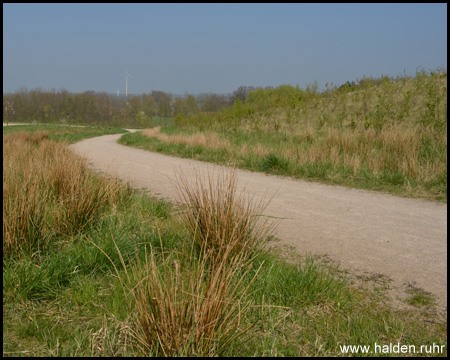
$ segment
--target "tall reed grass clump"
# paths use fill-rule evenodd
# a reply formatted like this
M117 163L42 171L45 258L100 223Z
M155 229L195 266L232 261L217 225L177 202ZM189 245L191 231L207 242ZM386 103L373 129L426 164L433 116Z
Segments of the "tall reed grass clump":
M91 178L83 159L77 157L63 144L48 140L48 133L42 132L37 132L32 135L24 131L3 136L3 251L7 254L16 254L20 255L22 251L29 253L44 248L53 236L72 235L81 231L100 215L104 206L125 196L126 188L115 180L104 177L96 181Z
M257 251L267 233L268 224L257 225L256 215L260 215L261 207L244 203L244 197L236 197L236 177L234 172L230 174L222 173L216 181L210 175L205 183L200 177L195 179L197 186L191 187L185 178L179 178L178 188L181 196L180 201L187 201L187 206L182 216L182 223L187 227L191 241L182 251L166 253L163 248L146 250L143 258L136 253L136 259L128 269L126 263L118 249L124 271L115 270L122 285L133 321L133 334L147 354L161 356L220 356L231 341L242 342L246 340L244 335L251 325L246 314L251 305L249 289L259 274L263 261L256 270L255 260Z
M132 334L143 351L148 355L165 356L219 356L231 340L238 340L251 326L246 319L245 315L251 304L249 298L249 288L258 274L260 268L256 270L250 281L244 285L244 280L253 269L252 262L244 259L244 255L232 256L229 250L221 257L217 257L210 252L205 251L198 257L192 252L185 254L174 252L164 255L151 249L142 260L136 255L136 261L127 268L121 256L124 272L116 270L126 297L133 324Z
M187 206L181 220L193 239L198 249L205 248L219 254L230 247L233 252L237 253L244 252L248 253L260 248L270 233L271 227L267 220L263 222L262 213L267 205L263 201L255 202L247 198L244 192L237 194L237 179L235 170L224 170L216 174L212 172L205 174L196 172L193 179L189 182L189 177L179 173L176 189L179 195L179 206Z

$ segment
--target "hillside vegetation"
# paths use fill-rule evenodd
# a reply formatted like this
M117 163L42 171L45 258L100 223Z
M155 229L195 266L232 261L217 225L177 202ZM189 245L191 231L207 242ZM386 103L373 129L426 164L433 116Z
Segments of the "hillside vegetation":
M265 89L260 88L248 93L243 102L236 97L233 105L214 112L206 112L190 115L181 112L175 116L175 125L152 129L139 133L125 135L120 142L125 144L176 155L225 164L231 164L252 170L362 188L385 191L399 195L426 198L445 202L447 198L447 72L439 70L433 72L419 71L415 77L379 78L366 78L339 86L327 86L327 90L321 93L313 86L302 89L288 85Z

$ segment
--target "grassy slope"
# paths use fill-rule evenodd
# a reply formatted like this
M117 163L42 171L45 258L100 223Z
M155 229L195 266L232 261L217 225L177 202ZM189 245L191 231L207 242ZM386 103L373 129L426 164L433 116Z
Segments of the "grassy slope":
M178 123L184 126L162 127L159 133L155 131L147 138L137 133L126 135L120 140L122 144L184 157L224 164L233 164L241 168L316 181L387 192L402 196L417 197L446 202L447 198L447 73L419 73L416 77L395 80L384 78L343 89L334 89L322 94L309 95L291 106L280 106L279 102L261 101L233 107L213 115L207 114L188 118L180 116Z
M144 355L128 332L131 325L127 302L116 274L115 267L119 268L119 275L124 276L119 253L123 256L128 271L137 250L140 260L151 248L159 257L163 246L166 254L178 252L190 244L190 237L173 215L174 205L128 190L123 195L112 200L101 211L81 232L71 232L65 235L54 233L47 241L45 247L34 247L30 255L14 256L5 255L3 261L3 356L95 356ZM249 301L250 307L240 326L252 325L245 336L233 340L219 355L250 356L278 355L305 356L340 355L339 345L358 344L367 345L397 343L418 345L423 344L447 344L446 323L442 323L432 313L433 306L418 300L417 294L411 298L418 310L395 311L386 306L382 288L375 291L358 290L349 284L349 279L337 269L312 259L292 258L287 263L282 257L267 253L257 260L252 268L262 266L259 277L251 284ZM246 277L245 283L249 282L254 273L253 269ZM35 137L38 143L46 137ZM109 256L109 261L99 248Z

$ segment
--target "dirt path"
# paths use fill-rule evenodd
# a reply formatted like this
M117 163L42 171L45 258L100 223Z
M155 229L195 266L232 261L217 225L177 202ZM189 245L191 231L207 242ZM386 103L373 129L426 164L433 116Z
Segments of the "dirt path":
M282 218L275 234L285 244L293 247L301 253L326 254L345 268L355 270L359 273L382 274L392 279L392 284L402 290L410 283L438 296L439 305L446 310L447 304L447 205L421 200L402 198L384 194L335 186L326 185L238 170L239 186L245 186L247 192L257 198L272 198L265 214ZM94 168L114 174L130 182L133 187L148 189L155 195L174 199L175 192L171 182L175 177L175 169L190 177L194 169L218 169L216 165L158 154L117 144L120 134L104 136L85 140L70 146L76 153L86 157Z
M22 125L31 125L27 123L3 123L3 126L7 126Z

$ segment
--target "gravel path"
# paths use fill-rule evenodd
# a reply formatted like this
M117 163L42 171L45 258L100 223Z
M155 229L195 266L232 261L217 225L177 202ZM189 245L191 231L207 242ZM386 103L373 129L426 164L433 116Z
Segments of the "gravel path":
M440 308L447 309L447 204L397 197L379 193L303 181L241 170L237 171L240 188L244 187L247 192L256 199L272 199L265 213L280 218L275 235L280 238L282 243L293 247L301 253L325 254L344 268L358 273L381 274L390 278L394 286L404 290L409 283L437 295ZM221 168L216 165L154 153L117 144L120 134L102 136L81 141L71 146L74 152L85 157L94 168L114 174L127 181L134 187L150 190L152 194L174 199L175 193L172 182L175 178L175 171L181 172L186 176L192 176L195 169L200 170Z

